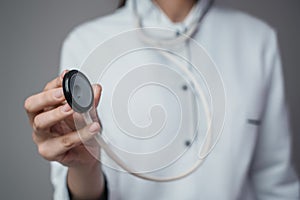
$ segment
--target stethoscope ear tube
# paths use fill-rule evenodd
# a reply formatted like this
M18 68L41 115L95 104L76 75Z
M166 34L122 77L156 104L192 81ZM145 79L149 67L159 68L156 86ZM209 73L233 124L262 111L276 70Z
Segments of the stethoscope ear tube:
M94 96L91 84L87 78L84 74L76 70L71 70L65 74L63 81L63 88L64 94L68 104L77 112L82 114L84 120L86 124L90 124L94 122L93 121L91 116L90 111L93 105ZM109 145L104 139L101 133L102 131L102 126L100 131L94 138L100 146L112 160L116 162L120 167L129 173L139 178L151 181L161 182L165 182L174 181L185 177L191 174L198 169L200 165L204 162L204 159L200 158L198 160L189 170L176 176L168 177L165 178L148 176L142 173L137 173L132 169L111 149ZM86 97L82 97L87 101L80 101L81 96L76 96L77 90L83 89L82 88L91 90L92 95L89 92L84 94L90 94Z
M165 39L167 38L161 39L153 38L152 36L148 35L146 31L143 29L145 28L143 25L143 20L138 11L137 2L137 0L133 0L133 11L136 21L136 25L138 29L139 27L139 36L141 40L147 43L148 43L160 45L174 45L179 44L186 41L190 38L197 32L199 25L213 5L215 1L216 0L199 0L201 5L202 9L198 11L198 14L194 19L189 27L188 26L186 30L184 33L180 34L173 38L171 38ZM152 2L155 3L155 1Z
M91 117L89 112L93 106L94 96L93 92L92 87L87 77L82 73L77 70L72 70L65 74L63 81L63 91L67 102L72 108L75 111L82 114L86 124L91 124L93 121ZM164 178L160 177L152 177L142 173L137 173L126 164L110 147L101 134L102 127L100 133L94 137L97 142L100 146L112 160L116 162L119 166L129 173L139 178L151 181L161 182L165 182L174 181L185 177L191 174L198 169L200 165L204 162L205 156L209 150L208 146L211 142L211 138L207 137L204 144L204 149L200 152L200 156L195 164L188 170L178 175ZM142 31L140 35L141 39L147 43L156 43L169 45L173 44L177 44L185 41L194 34L197 29L199 24L202 20L212 5L214 1L212 0L204 0L204 10L201 15L196 18L195 21L190 28L185 34L173 39L165 41L157 41L146 34ZM137 9L136 3L134 0L134 14L136 15L138 23L138 28L143 28L141 25L141 20L138 14ZM195 90L202 96L201 90L196 83L195 86ZM174 60L167 55L163 53L162 55L171 60ZM208 113L209 124L211 123L211 117ZM185 69L183 70L188 74L191 74ZM211 128L209 125L209 129Z

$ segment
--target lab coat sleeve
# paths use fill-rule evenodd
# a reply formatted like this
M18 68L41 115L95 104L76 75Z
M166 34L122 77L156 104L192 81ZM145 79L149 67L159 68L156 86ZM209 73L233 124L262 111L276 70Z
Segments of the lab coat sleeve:
M67 167L64 166L57 162L51 162L51 181L53 185L54 191L53 196L53 200L70 200L67 186L67 171L68 171Z
M265 48L264 63L267 73L267 80L266 99L262 121L259 133L252 166L251 171L251 178L256 195L258 200L299 200L299 181L291 163L291 130L289 124L289 117L286 102L284 96L284 87L283 76L280 57L277 43L276 34L273 32L269 38Z

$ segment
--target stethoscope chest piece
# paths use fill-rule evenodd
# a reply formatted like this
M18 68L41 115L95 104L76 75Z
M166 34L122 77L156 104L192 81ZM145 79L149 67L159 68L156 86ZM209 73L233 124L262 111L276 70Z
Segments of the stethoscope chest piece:
M80 113L84 113L88 111L93 105L94 96L92 87L87 77L82 73L77 70L72 70L68 72L64 76L63 80L63 84L62 84L64 95L68 104L70 105L73 110Z

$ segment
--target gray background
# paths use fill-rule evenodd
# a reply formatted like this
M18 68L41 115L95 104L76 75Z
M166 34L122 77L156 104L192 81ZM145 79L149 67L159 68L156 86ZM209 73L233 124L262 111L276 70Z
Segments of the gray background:
M1 24L0 35L1 76L0 80L1 96L1 107L0 172L0 199L51 199L52 189L49 179L49 164L38 156L35 144L31 141L31 131L23 107L23 103L26 97L41 90L46 82L56 76L58 71L59 57L62 42L70 30L77 25L90 19L112 12L117 6L119 0L91 0L87 1L77 0L30 0L24 1L0 0L0 20ZM292 123L294 131L293 140L294 160L297 165L298 172L300 172L300 160L299 153L300 129L300 105L300 95L299 91L300 79L298 75L300 71L299 53L300 37L300 0L220 0L216 3L244 10L266 21L278 30L286 80L287 94L291 109Z

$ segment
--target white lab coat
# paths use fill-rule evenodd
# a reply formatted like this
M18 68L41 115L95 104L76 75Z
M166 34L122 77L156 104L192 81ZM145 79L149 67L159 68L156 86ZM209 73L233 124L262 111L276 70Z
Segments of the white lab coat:
M119 172L103 166L107 178L109 191L109 199L113 200L120 199L140 200L155 199L175 199L236 200L294 200L299 199L299 183L290 162L290 155L291 151L290 140L291 135L285 99L280 58L275 31L264 23L255 18L240 12L218 7L213 7L202 22L198 31L193 38L203 46L216 64L223 79L226 92L226 117L222 134L218 143L203 165L193 174L181 180L165 183L152 182L139 179L128 174ZM61 61L61 69L78 67L91 50L95 48L99 43L118 33L135 28L132 12L132 1L129 0L124 8L118 10L112 14L92 21L76 28L69 36L63 45ZM165 27L181 31L190 23L193 12L191 12L184 22L175 24L169 21L167 17L147 0L138 1L139 12L146 13L145 25ZM56 162L52 162L51 179L54 186L54 200L69 199L67 189L66 180L67 168ZM183 82L179 82L173 89L187 97L191 96L189 90L182 90ZM103 124L105 125L106 106L101 101L100 112L104 119ZM248 119L259 120L258 124L249 123ZM183 119L183 124L188 124L191 119ZM106 94L104 84L102 96ZM192 103L186 103L188 110Z

